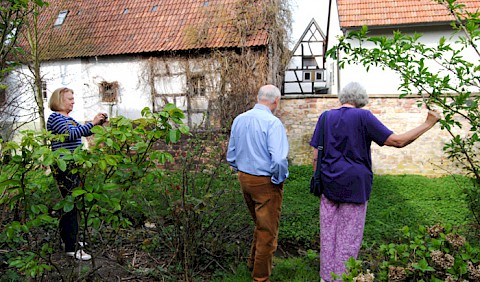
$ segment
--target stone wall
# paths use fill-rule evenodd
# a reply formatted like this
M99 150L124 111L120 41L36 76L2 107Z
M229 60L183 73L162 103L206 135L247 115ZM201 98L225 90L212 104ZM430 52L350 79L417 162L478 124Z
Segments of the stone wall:
M445 143L451 138L448 133L440 129L440 123L433 128L411 144L403 148L381 147L373 143L372 150L373 169L375 174L417 174L429 176L439 176L451 173L461 173L445 156L442 149ZM289 160L291 164L311 164L313 150L309 145L313 132L319 116L323 111L341 106L336 95L325 95L321 97L308 96L294 97L283 97L280 106L276 114L282 121L286 128L290 146ZM417 106L418 97L400 99L394 95L370 95L368 104L364 109L370 110L374 114L389 128L396 133L401 134L423 123L427 115L428 110Z

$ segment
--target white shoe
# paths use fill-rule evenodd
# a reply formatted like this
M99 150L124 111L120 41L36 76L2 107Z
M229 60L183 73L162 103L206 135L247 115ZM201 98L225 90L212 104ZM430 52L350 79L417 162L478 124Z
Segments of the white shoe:
M78 250L77 252L66 252L66 255L69 256L74 257L79 260L86 261L90 260L92 258L91 255L88 254L82 250Z

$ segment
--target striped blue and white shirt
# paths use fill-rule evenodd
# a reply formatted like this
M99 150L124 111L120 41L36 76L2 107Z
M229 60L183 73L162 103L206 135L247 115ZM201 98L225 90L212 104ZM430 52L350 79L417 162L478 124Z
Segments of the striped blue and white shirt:
M65 148L73 152L77 147L82 145L81 137L84 136L84 137L92 135L91 129L95 126L90 122L84 125L82 125L70 117L65 116L54 111L49 117L47 123L47 130L55 134L68 134L64 141L65 142L52 141L52 150L54 151L60 148Z

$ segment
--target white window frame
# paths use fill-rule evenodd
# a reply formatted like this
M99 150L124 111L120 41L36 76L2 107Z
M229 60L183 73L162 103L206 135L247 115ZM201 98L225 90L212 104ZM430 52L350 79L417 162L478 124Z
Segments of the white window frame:
M54 26L59 26L63 25L64 22L69 12L68 10L62 10L64 11L60 11L58 16L55 22L54 21Z

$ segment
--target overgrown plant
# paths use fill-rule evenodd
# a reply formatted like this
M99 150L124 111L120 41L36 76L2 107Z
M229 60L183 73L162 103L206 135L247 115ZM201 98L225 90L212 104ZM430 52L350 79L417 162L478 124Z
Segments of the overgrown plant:
M142 119L132 120L121 116L112 118L108 127L96 127L91 130L96 134L90 150L82 150L78 149L72 154L65 152L61 160L75 164L72 172L78 172L81 177L81 185L73 190L71 197L67 197L57 204L56 208L71 209L74 202L79 209L83 219L84 231L88 231L90 226L94 232L101 232L103 226L113 230L109 234L113 237L119 228L129 226L130 222L121 212L123 206L135 204L129 201L132 188L145 183L152 183L158 181L162 178L162 171L156 167L172 160L172 156L167 152L155 150L154 145L160 141L168 144L177 142L183 134L188 134L188 127L184 126L182 120L184 113L172 104L167 104L161 111L154 113L148 108L142 110ZM86 241L91 243L90 232L85 232ZM115 239L107 236L107 241ZM59 169L66 169L65 165Z
M139 77L147 82L151 94L153 107L168 99L183 103L190 127L200 123L192 120L192 116L202 112L206 113L206 122L202 125L228 130L234 118L239 114L251 108L255 103L259 87L267 83L275 84L280 88L282 81L283 73L290 57L288 46L289 34L291 26L291 16L287 0L268 0L262 1L241 0L231 3L210 5L203 7L205 21L185 26L184 31L186 40L185 44L190 48L208 48L207 52L197 50L181 57L174 54L169 58L149 58L145 65L144 73ZM232 48L212 48L208 45L217 40L213 36L212 30L223 28L228 22L229 38ZM172 76L186 80L184 89L178 89L169 80ZM252 41L259 42L255 46ZM177 93L181 92L181 100Z
M212 101L209 110L210 116L218 121L216 125L228 129L235 117L239 114L251 108L256 102L256 95L260 86L267 83L271 83L280 87L286 66L290 58L290 53L288 49L288 38L291 27L291 16L288 1L281 0L267 1L257 1L246 0L238 2L235 8L237 13L233 22L241 44L239 50L217 50L213 55L215 70L219 75L218 79L212 88L213 95L216 99ZM260 51L256 49L243 47L259 27L264 28L267 33L269 45L266 50Z
M57 267L49 258L53 252L52 245L59 239L54 235L29 240L32 235L32 227L56 229L54 225L58 221L49 214L49 210L71 211L75 206L80 210L83 226L83 239L91 246L97 245L104 246L113 238L105 235L114 236L121 227L129 226L130 221L122 215L122 207L135 204L128 201L132 188L143 183L159 182L163 173L156 167L172 160L172 156L166 152L154 150L154 144L161 142L169 144L178 141L182 134L188 134L188 127L184 126L182 120L184 113L172 104L168 104L160 111L154 114L146 107L142 112L142 118L133 121L123 117L112 118L108 127L94 127L95 138L89 150L78 148L73 152L63 149L52 152L48 146L42 145L43 138L66 138L62 136L52 136L48 133L40 133L26 132L20 144L10 142L2 146L2 159L5 163L0 179L1 205L19 214L18 220L7 220L0 243L8 245L12 252L8 254L10 267L16 267L23 273L33 277L40 276L46 271L56 267L62 280L76 279L74 269L67 273ZM71 194L55 204L39 202L39 191L49 190L52 186L42 186L42 182L32 177L51 177L42 172L46 167L54 165L63 171L70 169L81 176L81 183ZM91 275L95 270L95 259L92 258L93 270L85 275ZM94 255L103 252L103 248L96 248Z
M406 226L402 230L403 235L400 242L380 245L378 252L384 257L375 270L370 274L370 269L364 270L365 266L361 261L357 261L352 258L346 263L348 274L343 274L341 278L344 281L375 281L398 281L480 281L480 249L469 244L464 237L460 235L450 226L444 227L440 225L434 225L432 226L420 226L418 230L411 230ZM368 280L358 280L361 277Z
M49 148L43 145L43 138L50 135L43 133L36 133L32 131L25 131L20 142L1 142L0 163L0 205L2 209L0 221L1 226L0 243L1 248L10 251L1 255L3 261L8 261L9 265L16 268L29 277L41 277L47 271L52 270L51 256L53 252L53 244L50 239L55 237L55 228L58 220L49 213L49 203L45 202L53 181L44 173L45 165L53 162L58 153L52 153Z
M175 163L164 182L155 185L155 193L159 199L143 198L144 205L148 207L146 215L149 221L153 221L156 234L154 242L150 242L143 247L158 254L166 262L166 266L171 274L183 281L192 281L196 277L216 271L220 269L227 271L233 265L237 264L246 253L245 239L250 233L246 210L243 205L243 200L235 176L224 163L225 135L216 131L197 131L182 141L181 150L175 158ZM152 194L151 190L143 194Z
M470 207L475 221L480 225L480 160L477 156L480 152L480 110L479 106L480 78L480 50L478 46L480 39L479 25L480 19L480 12L468 12L463 4L458 3L454 0L438 0L439 5L444 5L456 20L452 23L452 38L442 37L437 44L433 47L421 42L421 35L416 33L412 35L405 34L399 31L395 31L392 36L369 36L367 26L352 32L340 38L338 44L328 51L327 55L339 60L339 66L344 68L346 64L360 64L368 68L379 67L396 71L402 79L399 89L403 92L402 97L418 91L422 98L418 103L426 105L428 109L434 105L443 111L443 118L440 122L442 128L448 132L452 138L444 147L444 151L450 159L455 160L474 181L474 188L464 190L469 199ZM477 60L468 59L464 57L464 51L471 51L477 56ZM461 135L454 130L466 126L469 134ZM458 36L453 42L453 36ZM337 55L342 52L341 58Z

